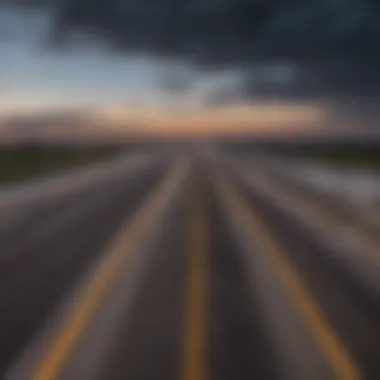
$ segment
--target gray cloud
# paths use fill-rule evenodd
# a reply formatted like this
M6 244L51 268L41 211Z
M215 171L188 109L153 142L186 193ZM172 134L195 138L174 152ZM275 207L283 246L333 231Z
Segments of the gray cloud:
M53 44L68 42L73 33L87 33L95 38L106 40L109 47L122 52L146 52L164 57L183 59L201 66L214 68L233 67L247 71L263 62L285 60L294 63L303 68L304 81L283 88L285 92L302 95L306 92L343 95L351 93L373 94L380 90L380 75L377 68L380 63L380 1L374 0L176 0L34 0L38 6L55 6L57 10L52 33ZM27 0L17 0L29 4ZM252 91L258 87L252 86ZM262 89L265 93L265 84Z

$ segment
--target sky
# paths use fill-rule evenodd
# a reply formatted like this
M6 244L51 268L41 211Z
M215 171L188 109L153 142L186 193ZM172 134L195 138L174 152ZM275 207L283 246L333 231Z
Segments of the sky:
M158 79L162 73L175 69L177 64L140 57L113 55L97 44L91 44L87 41L68 51L50 50L45 43L52 17L47 11L22 12L18 10L0 8L0 114L10 114L23 110L32 112L57 107L83 107L117 103L134 104L148 104L160 105L166 96L160 87Z
M303 107L272 102L264 106L256 100L247 107L244 93L247 77L244 70L227 69L210 71L200 69L189 62L139 55L111 52L108 45L103 46L101 40L94 41L76 35L75 43L68 49L57 49L47 43L54 19L52 11L46 7L28 11L2 6L0 10L0 118L20 114L32 114L64 109L89 109L97 115L105 116L115 124L138 120L141 125L147 126L148 130L155 131L160 128L169 132L179 127L186 131L194 128L226 132L230 124L240 124L241 130L262 128L276 130L273 126L282 123L285 128L323 119L325 113L320 104L307 104ZM293 86L301 75L296 66L285 62L277 61L272 64L257 64L250 72L249 89L259 93L262 86L266 87L272 83L276 86ZM227 110L226 102L233 105ZM219 111L214 108L221 103ZM176 85L176 77L181 78Z
M146 106L160 107L175 106L199 106L209 101L216 102L230 98L236 101L244 88L244 73L234 69L218 70L214 72L203 72L190 63L179 60L171 60L149 56L140 56L110 52L109 46L102 46L101 42L78 37L69 50L54 49L46 43L51 33L54 13L49 9L42 8L22 10L3 6L0 11L0 114L10 114L25 111L37 111L57 107L79 107L122 104L135 107ZM292 68L276 63L270 71L267 66L258 66L256 77L269 78L279 83L288 81L294 74ZM168 91L168 87L175 85L176 78L186 87L179 93L183 102L179 102L178 91Z
M379 23L380 7L376 0L314 0L304 1L282 0L252 2L244 0L192 0L183 2L118 0L99 1L75 0L0 0L0 4L13 4L13 8L4 5L0 6L0 92L3 111L19 107L18 102L24 107L37 108L42 104L95 104L107 100L143 103L167 103L179 98L178 91L171 96L164 88L173 87L164 77L185 78L180 96L188 103L199 104L204 100L220 102L236 95L235 89L240 85L240 91L252 98L278 93L291 97L366 97L379 97L380 77L378 70L380 31ZM72 42L74 38L76 48L70 52L58 49L59 41ZM150 56L131 57L134 47L148 51ZM245 75L245 88L237 74ZM151 54L158 54L161 59L153 59Z

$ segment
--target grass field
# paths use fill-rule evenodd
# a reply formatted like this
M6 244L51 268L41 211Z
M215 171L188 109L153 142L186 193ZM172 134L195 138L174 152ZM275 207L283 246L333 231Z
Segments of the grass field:
M315 160L347 167L371 169L374 170L380 170L380 149L361 147L351 148L343 148L345 147L335 148L326 147L322 149L308 149L307 151L290 153L291 155L296 157Z
M281 142L269 142L263 143L246 141L248 142L236 142L227 148L237 153L248 154L253 154L259 152L293 158L318 161L346 167L369 169L373 170L380 171L380 143L376 141L363 143L359 142L339 143L330 142L318 143L314 142L310 143L289 142L285 143Z
M0 184L11 183L21 181L27 179L41 177L45 176L51 173L60 171L92 162L104 159L118 152L118 149L112 148L84 147L79 148L67 147L44 147L29 146L17 148L4 148L0 149Z

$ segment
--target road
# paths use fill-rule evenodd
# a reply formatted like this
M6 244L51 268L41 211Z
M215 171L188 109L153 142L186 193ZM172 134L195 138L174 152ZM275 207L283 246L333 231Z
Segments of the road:
M288 379L329 380L380 379L380 303L379 258L362 242L371 239L371 249L376 250L379 242L372 236L356 236L354 249L342 243L341 227L327 206L323 215L332 222L326 233L317 223L321 217L301 194L293 195L290 189L277 187L275 179L245 159L214 151L194 149L177 154L151 153L141 157L123 157L108 163L101 169L83 170L77 175L32 186L35 190L11 189L0 196L3 213L0 225L0 372L2 378L13 380L76 380L127 379L138 380L161 379L173 380Z

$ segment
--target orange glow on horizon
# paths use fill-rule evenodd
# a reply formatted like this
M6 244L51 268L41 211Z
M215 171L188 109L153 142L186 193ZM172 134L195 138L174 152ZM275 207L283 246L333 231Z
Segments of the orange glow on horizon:
M259 105L239 105L221 108L207 109L179 109L174 111L159 109L130 109L113 108L106 109L93 116L99 126L106 124L108 130L116 130L130 134L159 135L182 136L203 136L232 135L244 133L285 133L306 128L311 128L321 122L325 116L325 112L320 106L289 104L263 104Z

